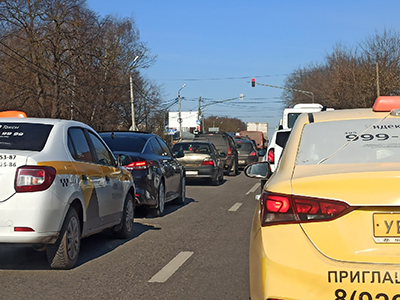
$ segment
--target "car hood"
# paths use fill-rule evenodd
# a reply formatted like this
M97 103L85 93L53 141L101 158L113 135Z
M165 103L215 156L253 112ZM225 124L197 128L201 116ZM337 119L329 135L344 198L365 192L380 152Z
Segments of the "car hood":
M346 165L303 167L297 168L293 174L292 185L293 194L344 201L357 209L334 220L325 222L305 223L301 224L304 232L316 249L326 256L332 259L346 262L396 264L400 264L400 239L391 239L392 242L377 239L375 232L376 226L380 226L374 221L374 215L392 216L397 213L399 217L395 219L400 221L400 193L397 188L400 184L400 164L382 165L361 165L355 166ZM379 224L384 227L384 223Z

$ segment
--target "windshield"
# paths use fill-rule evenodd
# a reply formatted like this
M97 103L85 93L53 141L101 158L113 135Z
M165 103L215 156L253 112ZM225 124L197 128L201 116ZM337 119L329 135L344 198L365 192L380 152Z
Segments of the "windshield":
M400 129L397 119L387 119L380 122L375 119L364 119L360 120L353 120L335 121L319 123L311 123L305 126L303 131L296 162L299 165L332 164L367 163L396 162L400 162Z

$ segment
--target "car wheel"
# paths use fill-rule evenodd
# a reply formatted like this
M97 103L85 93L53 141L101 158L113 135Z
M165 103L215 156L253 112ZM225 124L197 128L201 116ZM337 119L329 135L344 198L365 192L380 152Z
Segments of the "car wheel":
M164 214L165 204L165 187L163 182L161 182L159 186L158 193L158 201L157 206L155 209L155 215L157 216L161 216Z
M56 269L69 269L73 267L76 263L79 254L81 242L81 229L79 217L76 211L73 207L70 207L63 224L60 233L59 237L54 245L50 245L46 248L46 252L47 258L51 268Z
M184 205L186 196L186 180L184 176L181 179L180 188L179 197L174 200L174 203L180 205Z
M123 239L127 239L130 237L133 230L134 222L135 208L133 199L132 194L128 193L125 200L123 214L121 220L121 224L117 226L116 230L112 233L116 238Z

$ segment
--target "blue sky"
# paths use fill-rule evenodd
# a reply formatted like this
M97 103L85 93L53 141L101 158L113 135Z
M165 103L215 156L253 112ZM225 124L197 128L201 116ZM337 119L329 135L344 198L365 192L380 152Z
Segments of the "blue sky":
M257 82L283 87L285 77L296 69L324 61L324 57L339 43L351 47L356 45L375 33L382 33L384 29L400 30L400 0L337 0L333 1L313 0L256 0L250 1L228 0L204 0L200 1L166 0L87 0L88 7L102 16L110 14L123 18L132 16L141 35L141 39L158 59L150 69L142 70L143 74L162 88L163 97L167 101L177 97L178 91L184 83L188 86L181 90L182 111L197 111L199 95L203 100L203 105L244 95L244 101L229 101L222 104L209 105L204 113L205 117L212 115L236 117L245 122L267 122L272 130L277 125L283 110L281 102L282 89L257 86L251 89L250 78L255 77ZM178 110L176 105L170 110Z

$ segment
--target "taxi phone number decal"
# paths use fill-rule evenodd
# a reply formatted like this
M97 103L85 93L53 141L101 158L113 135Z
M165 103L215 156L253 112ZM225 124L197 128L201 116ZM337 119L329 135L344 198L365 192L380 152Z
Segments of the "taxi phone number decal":
M335 292L335 296L336 296L335 300L370 300L374 299L391 300L400 300L400 294L397 294L392 297L384 293L379 293L375 295L373 295L370 293L365 291L359 292L356 289L352 292L347 293L345 290L341 289L337 289Z
M365 142L374 140L375 139L379 141L384 141L389 139L390 137L395 138L399 138L399 136L389 136L389 135L384 133L372 134L364 134L358 135L355 133L350 133L346 132L345 135L345 139L346 137L347 141L355 141L360 140Z
M16 167L16 155L0 155L0 167Z

